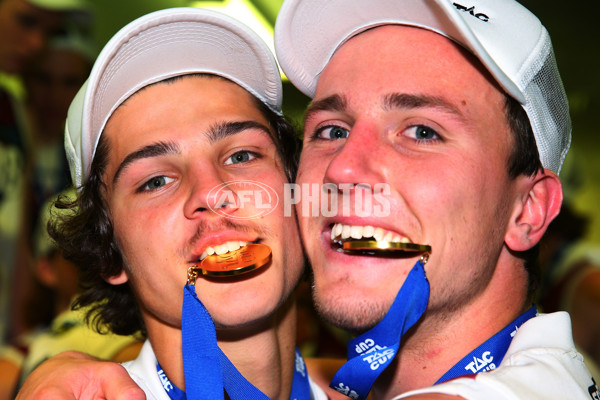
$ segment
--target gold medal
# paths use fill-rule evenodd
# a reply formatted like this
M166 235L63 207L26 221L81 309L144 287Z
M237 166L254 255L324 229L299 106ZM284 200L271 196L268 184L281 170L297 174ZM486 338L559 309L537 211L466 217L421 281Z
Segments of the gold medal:
M229 277L238 275L253 271L269 263L272 258L272 254L271 250L268 246L261 244L249 244L239 249L220 255L210 255L203 259L198 266L193 267L194 270L208 277Z
M431 246L427 245L411 243L405 243L384 241L368 240L351 240L342 242L342 249L345 251L372 251L376 253L380 252L410 252L431 253Z

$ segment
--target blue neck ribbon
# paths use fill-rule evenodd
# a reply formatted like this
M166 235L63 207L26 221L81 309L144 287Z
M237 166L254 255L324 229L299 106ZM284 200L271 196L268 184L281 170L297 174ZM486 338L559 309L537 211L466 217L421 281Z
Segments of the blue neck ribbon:
M348 344L348 361L338 370L330 384L332 388L356 400L361 400L366 398L374 382L385 369L390 365L397 353L400 343L401 336L417 322L425 311L429 297L429 284L425 275L423 260L419 260L411 270L399 291L390 309L381 321L372 329L352 340Z
M429 284L425 275L423 262L419 260L408 275L387 314L375 327L349 342L348 347L348 361L338 370L330 384L332 388L355 400L362 400L366 399L373 384L379 376L391 363L398 351L401 338L420 318L425 311L429 297ZM525 322L537 314L535 305L466 356L439 379L436 384L458 377L477 373L493 369L500 364L517 329Z
M441 377L435 384L438 384L461 376L477 374L478 373L495 369L500 363L504 357L513 338L519 328L523 323L537 315L537 307L534 305L510 323L504 328L468 354Z
M172 384L162 369L157 363L157 372L169 397L174 400L195 399L224 399L225 391L231 400L268 400L270 398L249 382L237 369L217 345L216 332L212 319L204 306L195 293L195 285L187 284L184 289L184 297L182 315L182 338L184 374L186 385L186 393ZM305 364L298 350L296 349L294 374L291 391L291 400L310 400L310 387Z

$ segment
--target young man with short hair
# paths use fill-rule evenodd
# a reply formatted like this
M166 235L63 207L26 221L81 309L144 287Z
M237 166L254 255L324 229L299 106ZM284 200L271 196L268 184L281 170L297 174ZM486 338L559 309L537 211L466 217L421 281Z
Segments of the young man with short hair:
M574 345L567 313L538 315L532 302L538 279L535 247L561 207L562 189L558 174L570 144L571 127L566 96L557 70L548 33L536 17L514 0L437 1L348 1L286 0L279 14L276 29L276 48L281 67L294 85L312 98L305 117L304 140L297 185L330 184L354 188L354 193L386 183L391 213L384 217L356 214L314 218L299 214L301 233L314 276L314 298L317 309L326 320L344 329L363 334L352 343L371 345L355 351L355 357L335 375L332 385L352 398L363 398L373 383L373 399L450 395L466 398L589 398L599 392ZM339 252L340 247L371 239L371 231L379 229L402 242L431 246L424 270L428 284L421 284L425 277L413 271L421 253L401 258L388 256ZM421 317L395 311L399 303L409 302L412 311L425 299L429 299ZM389 325L398 330L395 336L377 329ZM369 375L371 367L384 373Z

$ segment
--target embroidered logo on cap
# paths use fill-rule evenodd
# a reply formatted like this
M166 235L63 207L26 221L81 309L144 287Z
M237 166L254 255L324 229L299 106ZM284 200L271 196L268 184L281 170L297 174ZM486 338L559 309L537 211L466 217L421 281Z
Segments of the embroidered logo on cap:
M467 12L471 15L484 22L488 22L489 18L486 14L482 13L477 13L475 12L475 8L474 6L468 7L457 3L453 3L454 6L460 11Z

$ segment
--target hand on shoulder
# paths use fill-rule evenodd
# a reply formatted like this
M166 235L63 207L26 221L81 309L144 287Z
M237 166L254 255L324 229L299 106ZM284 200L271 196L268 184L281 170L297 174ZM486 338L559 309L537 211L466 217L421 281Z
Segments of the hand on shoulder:
M31 399L40 400L106 398L116 400L146 400L145 394L131 379L125 369L119 364L111 362L103 361L83 353L70 351L60 354L49 359L36 368L26 381L17 396L17 400L27 400Z

